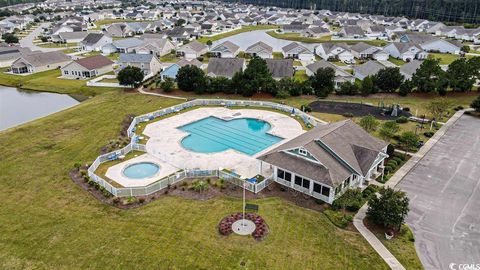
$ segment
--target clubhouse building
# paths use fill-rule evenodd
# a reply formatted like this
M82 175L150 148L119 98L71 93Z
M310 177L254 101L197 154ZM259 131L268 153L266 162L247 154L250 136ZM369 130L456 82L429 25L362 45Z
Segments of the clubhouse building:
M372 180L383 174L384 159L388 157L386 153L388 143L372 136L351 120L346 120L326 125L321 125L288 141L257 157L260 161L261 168L267 164L273 169L273 180L277 183L331 204L334 200L349 188L364 187Z

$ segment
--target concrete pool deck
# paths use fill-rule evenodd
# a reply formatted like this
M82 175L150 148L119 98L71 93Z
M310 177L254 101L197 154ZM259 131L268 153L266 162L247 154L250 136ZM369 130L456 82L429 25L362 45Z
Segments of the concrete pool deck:
M159 180L162 178L172 174L179 170L179 169L169 164L162 161L156 157L148 154L143 154L115 165L107 169L105 176L115 181L122 186L127 187L146 186ZM123 173L123 171L127 166L143 162L150 162L155 164L159 166L160 170L154 176L146 178L140 179L133 179L126 177Z
M148 124L143 133L150 137L146 145L147 153L156 157L164 162L180 169L190 168L191 169L212 169L227 168L233 170L244 177L253 177L259 173L259 162L256 157L278 145L299 135L305 132L299 122L292 117L276 112L264 110L246 109L230 109L222 107L215 107L211 108L199 108ZM268 122L272 126L268 133L285 139L252 156L231 149L226 151L215 153L199 153L193 152L182 147L181 142L183 138L190 134L177 128L188 124L211 116L214 116L224 120L230 120L240 118L254 118ZM264 168L264 174L268 176L268 168Z

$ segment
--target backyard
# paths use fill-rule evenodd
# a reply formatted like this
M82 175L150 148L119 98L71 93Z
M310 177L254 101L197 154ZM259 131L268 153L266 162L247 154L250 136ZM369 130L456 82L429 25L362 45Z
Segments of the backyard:
M241 209L241 199L221 197L204 201L189 200L173 196L167 196L140 208L125 211L102 204L70 180L68 173L75 162L87 163L92 161L98 154L100 148L118 136L121 122L127 114L133 113L137 115L176 104L181 101L115 91L108 91L70 109L8 131L0 132L1 150L5 158L0 165L1 175L0 187L4 193L0 210L1 227L0 258L0 268L16 269L35 268L106 268L115 265L121 268L173 268L178 269L207 268L212 269L212 264L219 269L231 268L272 269L284 268L295 269L387 269L386 265L359 234L338 229L324 216L315 211L299 207L279 198L261 199L253 202L260 205L260 214L267 220L271 232L263 242L237 236L221 237L215 230L219 220L226 215Z
M199 42L206 43L210 40L211 42L218 40L238 34L245 32L253 31L258 30L262 30L275 29L279 27L275 25L251 25L249 26L243 26L242 28L223 33L215 35L209 37L207 36L203 36L198 39Z

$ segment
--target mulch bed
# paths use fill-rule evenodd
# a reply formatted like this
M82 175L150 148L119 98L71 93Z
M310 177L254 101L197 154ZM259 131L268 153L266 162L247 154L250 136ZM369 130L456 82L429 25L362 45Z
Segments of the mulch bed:
M365 116L370 114L381 120L392 120L397 118L383 112L382 108L370 105L365 104L344 102L322 101L315 101L309 104L313 112L328 113L333 114L344 115L349 114L355 117L360 117ZM404 111L399 111L398 116L410 117L412 115L408 112Z
M147 196L137 196L135 201L127 203L123 203L122 199L113 197L107 197L99 190L87 183L78 170L72 169L69 174L72 181L88 192L94 197L102 202L121 209L127 209L139 207L145 205L162 197L172 195L194 200L207 200L212 199L218 196L224 196L242 199L243 195L242 188L226 181L225 188L221 189L211 184L208 189L202 192L198 192L190 189L183 183L193 181L196 179L187 179L180 182L165 189L156 192ZM272 197L279 197L288 201L298 206L315 210L320 212L328 208L328 204L316 200L308 195L304 195L296 191L286 189L276 183L271 184L261 192L257 194L247 191L246 194L246 200L251 200ZM82 168L86 170L88 168ZM215 180L215 178L210 179Z

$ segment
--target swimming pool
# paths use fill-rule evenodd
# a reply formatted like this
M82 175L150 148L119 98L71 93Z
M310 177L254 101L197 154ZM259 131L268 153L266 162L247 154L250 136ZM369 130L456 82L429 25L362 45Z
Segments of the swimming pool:
M229 149L233 149L249 155L253 155L277 143L284 139L267 133L272 126L268 123L259 119L249 118L240 118L227 121L211 116L178 128L191 134L184 138L181 143L183 147L191 151L202 153L212 153L224 151Z
M150 162L139 162L141 163L137 163L126 166L123 171L124 176L125 176L132 179L142 179L154 176L155 175L159 172L160 168L157 164Z

